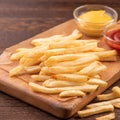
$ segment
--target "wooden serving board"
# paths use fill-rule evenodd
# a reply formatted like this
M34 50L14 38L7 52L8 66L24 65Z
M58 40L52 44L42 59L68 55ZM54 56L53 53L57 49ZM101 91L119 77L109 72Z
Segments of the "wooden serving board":
M102 74L102 79L108 82L108 86L106 87L99 87L97 91L88 95L83 98L77 97L79 98L63 99L65 98L61 99L57 96L59 95L48 95L40 93L36 93L31 90L28 85L28 83L31 79L29 75L25 75L16 77L9 77L9 70L13 68L17 63L14 62L14 63L9 60L10 55L14 52L16 48L25 47L32 47L29 42L36 38L42 37L46 37L57 34L66 34L72 33L73 30L77 28L77 25L76 25L74 20L69 20L71 21L66 22L51 29L45 32L39 34L33 37L18 44L6 49L0 57L0 90L19 99L24 101L43 110L56 116L60 118L68 118L75 114L78 110L82 108L92 100L99 94L105 90L111 85L115 82L120 78L120 63L119 59L117 62L109 62L103 63L109 68L103 73ZM101 45L102 47L106 47L108 48L102 40L102 37L101 40Z

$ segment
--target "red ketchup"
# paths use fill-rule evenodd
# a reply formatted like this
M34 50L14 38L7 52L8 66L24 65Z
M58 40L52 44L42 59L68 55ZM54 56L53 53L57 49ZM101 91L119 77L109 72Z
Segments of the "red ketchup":
M106 41L109 46L116 49L117 51L118 49L120 53L120 29L114 29L112 30L108 30L106 33Z

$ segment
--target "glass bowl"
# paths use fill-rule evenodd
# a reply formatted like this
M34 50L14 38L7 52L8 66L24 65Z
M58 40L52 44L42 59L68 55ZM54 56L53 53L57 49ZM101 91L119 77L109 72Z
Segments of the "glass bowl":
M76 8L73 12L74 19L75 19L81 32L88 36L97 37L99 37L103 35L103 31L106 25L113 23L117 21L118 15L116 11L110 7L102 5L97 5L93 4L95 5L89 4L91 5L84 5ZM84 19L79 18L80 16L81 15L87 12L92 11L99 11L101 10L106 12L104 13L111 17L111 20L107 21L108 22L103 22L99 20L98 23L95 19L92 21L82 20Z
M105 27L103 34L105 42L112 48L117 49L115 50L120 51L120 22L116 22L118 23L114 23Z

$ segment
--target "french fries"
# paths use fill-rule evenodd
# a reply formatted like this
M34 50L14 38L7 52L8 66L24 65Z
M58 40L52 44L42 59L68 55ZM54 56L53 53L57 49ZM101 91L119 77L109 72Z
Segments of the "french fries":
M115 98L119 98L120 96L120 87L116 86L112 88L112 92L111 93L98 95L97 98L99 101L106 100L114 99Z
M79 39L83 36L82 35L78 30L74 30L70 35L61 35L59 34L47 37L48 38L40 38L32 40L31 43L34 47L30 48L18 48L15 53L12 54L10 59L14 61L14 60L18 60L19 65L14 68L10 70L10 76L20 75L23 72L27 74L30 74L33 80L34 81L29 83L29 85L32 89L34 91L47 94L59 94L60 97L67 97L78 96L83 97L87 93L94 92L100 86L106 86L107 84L106 82L101 79L100 73L106 70L108 68L99 61L107 61L107 60L111 61L116 59L116 51L114 50L106 50L103 48L98 47L99 40L93 40L95 39L89 40L81 40ZM115 89L116 93L117 95L118 93L119 89Z
M55 88L48 88L38 84L31 82L29 82L29 86L33 89L33 91L42 93L51 94L55 94L59 93L63 91L72 90L80 90L84 92L88 92L89 93L94 91L99 87L96 85L90 85L88 84L79 86L65 87L61 87L57 88L59 87Z
M108 69L107 68L102 62L103 61L116 61L117 59L117 52L114 50L106 50L103 48L98 47L99 40L81 40L79 39L83 36L82 35L78 30L74 30L71 34L66 36L64 35L55 35L45 38L40 38L32 40L31 43L34 47L30 48L18 48L15 53L12 54L10 58L13 61L17 60L18 62L18 66L14 67L9 73L11 77L13 76L25 74L31 74L32 81L28 83L29 86L34 92L48 94L58 94L58 96L62 98L69 97L84 97L88 94L97 90L99 86L105 87L107 86L107 82L103 80L102 79L100 73ZM81 117L86 117L90 115L96 114L109 111L113 111L114 107L119 108L120 108L120 88L116 86L112 89L112 93L99 95L97 96L98 100L110 100L108 101L100 102L87 105L87 109L82 111L78 111L78 115ZM105 116L96 118L96 120L107 119L111 117L111 118L115 118L115 114L110 114Z
M95 107L102 106L110 104L114 105L115 103L119 103L120 102L120 98L117 98L112 100L106 101L95 103L93 103L86 106L87 108L91 108Z
M90 104L86 106L88 108L84 110L79 110L78 112L78 116L81 117L86 117L91 115L98 114L103 112L107 112L115 110L113 109L116 108L120 109L120 99L119 92L120 88L117 86L116 86L112 88L112 93L98 95L98 96L96 97L101 98L97 100L107 100L103 102L101 102ZM115 119L115 113L111 113L100 117L97 117L96 120L110 120ZM113 100L108 100L111 99ZM119 98L116 98L117 97Z
M100 106L89 109L84 110L80 111L78 111L78 115L81 117L85 117L96 114L110 111L113 111L114 109L113 105L109 104L108 105Z

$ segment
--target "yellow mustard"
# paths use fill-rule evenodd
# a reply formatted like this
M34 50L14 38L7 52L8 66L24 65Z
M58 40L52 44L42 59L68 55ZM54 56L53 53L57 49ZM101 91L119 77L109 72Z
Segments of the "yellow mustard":
M89 11L80 15L78 18L80 21L81 19L80 24L81 22L80 27L81 31L82 31L88 35L93 36L99 36L101 35L104 28L107 23L112 20L112 17L103 10L98 10L94 11Z

